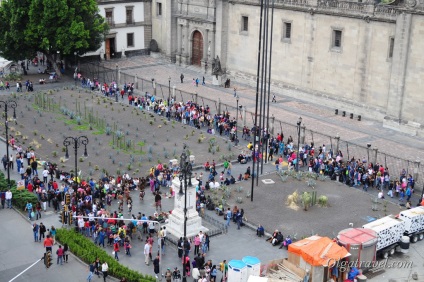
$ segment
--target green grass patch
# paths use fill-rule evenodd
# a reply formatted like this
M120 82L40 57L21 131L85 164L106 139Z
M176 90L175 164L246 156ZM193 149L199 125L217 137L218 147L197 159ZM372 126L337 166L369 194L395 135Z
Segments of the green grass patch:
M100 135L105 134L105 130L101 129L99 129L91 133L94 135ZM93 128L94 130L94 127Z
M125 146L125 144L120 148L115 145L117 144L113 144L113 141L111 141L108 143L110 147L125 153L130 154L141 155L145 155L146 153L147 152L140 150L136 150L141 146L136 146L135 149L129 148ZM136 144L142 143L144 144L145 143L141 141Z

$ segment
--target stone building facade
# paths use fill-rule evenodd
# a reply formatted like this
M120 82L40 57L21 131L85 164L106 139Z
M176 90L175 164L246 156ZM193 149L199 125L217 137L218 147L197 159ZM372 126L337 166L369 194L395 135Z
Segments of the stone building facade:
M272 87L280 89L286 95L322 104L364 116L383 121L384 126L413 135L424 135L424 115L420 114L420 105L424 105L424 95L420 93L424 86L424 58L421 54L424 47L424 0L407 0L403 2L396 1L389 5L376 4L369 2L352 2L332 0L275 0L272 65ZM218 55L227 74L233 77L241 77L254 84L256 73L260 12L260 0L152 0L152 17L153 39L156 39L163 54L178 64L187 65L210 66L213 58Z

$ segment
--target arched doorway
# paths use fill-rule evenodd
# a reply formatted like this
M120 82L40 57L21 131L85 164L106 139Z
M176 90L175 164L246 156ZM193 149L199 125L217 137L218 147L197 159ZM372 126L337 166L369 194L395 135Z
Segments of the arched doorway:
M201 61L203 57L203 39L202 35L199 31L195 31L193 34L192 47L192 65L196 65L200 66L201 65Z

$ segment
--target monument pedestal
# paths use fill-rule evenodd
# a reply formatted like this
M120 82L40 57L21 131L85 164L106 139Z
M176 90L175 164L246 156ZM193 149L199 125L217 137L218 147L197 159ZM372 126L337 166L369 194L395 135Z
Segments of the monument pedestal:
M202 218L198 214L196 210L196 186L198 185L198 181L194 178L192 178L192 186L187 188L187 195L183 195L179 195L180 186L180 182L178 178L175 178L172 182L172 187L175 192L174 203L174 208L172 212L168 218L168 222L166 226L168 232L178 238L184 237L184 210L185 196L187 197L187 212L186 235L188 237L192 237L199 233L199 231L207 232L208 230L206 227L202 226ZM184 192L184 186L183 189Z
M222 76L220 75L212 75L212 84L218 86L222 85Z

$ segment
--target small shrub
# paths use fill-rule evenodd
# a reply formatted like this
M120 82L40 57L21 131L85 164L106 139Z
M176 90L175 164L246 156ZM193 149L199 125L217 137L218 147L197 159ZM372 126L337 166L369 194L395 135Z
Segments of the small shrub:
M55 151L53 151L52 154L53 157L57 157L57 152Z

